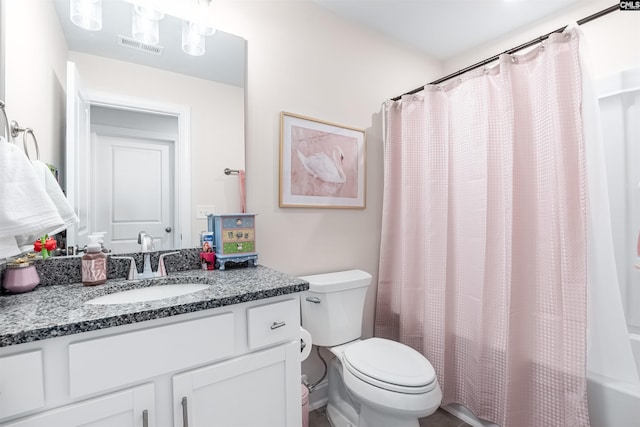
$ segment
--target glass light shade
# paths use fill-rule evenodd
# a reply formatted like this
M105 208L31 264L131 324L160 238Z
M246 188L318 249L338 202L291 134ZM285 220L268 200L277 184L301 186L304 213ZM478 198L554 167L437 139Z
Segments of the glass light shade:
M182 26L182 48L185 53L194 56L202 56L205 52L205 37L199 31L199 25L188 21L183 21Z
M159 19L151 19L138 12L138 7L136 6L132 15L132 37L139 42L151 45L156 45L159 41Z
M135 5L135 12L147 19L154 20L158 21L164 18L165 14L162 12L155 9L151 6L150 2L146 2L149 4L144 3L141 5Z
M70 0L70 20L76 25L84 29L92 31L99 31L102 27L102 0Z
M207 17L207 24L199 23L198 26L198 31L201 35L205 36L209 36L215 34L216 30L213 18L213 13L211 4L210 0L198 0L197 9L200 17Z
M215 26L211 25L209 25L197 24L199 34L203 36L210 36L214 34L215 34L216 30Z

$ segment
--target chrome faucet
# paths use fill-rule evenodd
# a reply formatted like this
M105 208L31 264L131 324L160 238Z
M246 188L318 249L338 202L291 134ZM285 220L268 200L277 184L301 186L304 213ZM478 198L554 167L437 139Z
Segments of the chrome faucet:
M141 251L143 252L147 252L155 250L152 236L151 236L144 231L140 231L138 237L138 242L141 246Z
M150 256L150 251L154 251L155 249L152 236L148 235L145 231L140 231L138 237L138 242L141 246L141 251L143 254L144 263L143 264L143 272L137 275L138 278L150 278L155 277L151 267Z

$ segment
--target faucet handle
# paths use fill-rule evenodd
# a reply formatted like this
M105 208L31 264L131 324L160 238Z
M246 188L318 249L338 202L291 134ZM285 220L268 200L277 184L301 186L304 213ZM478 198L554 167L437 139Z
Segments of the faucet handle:
M164 257L181 253L178 251L173 251L175 252L170 252L161 254L159 257L158 267L157 272L157 276L165 276L167 275L166 266L165 268Z

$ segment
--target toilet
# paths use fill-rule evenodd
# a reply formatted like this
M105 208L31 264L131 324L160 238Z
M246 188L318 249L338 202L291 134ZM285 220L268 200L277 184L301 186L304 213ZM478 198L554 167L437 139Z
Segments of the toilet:
M442 393L433 368L430 363L422 354L403 344L390 340L378 338L361 339L362 317L366 293L372 277L369 273L359 270L344 271L300 277L309 282L309 290L303 293L301 299L302 326L310 332L313 344L328 348L335 356L328 369L328 392L327 415L333 427L419 427L418 419L432 414L441 405Z

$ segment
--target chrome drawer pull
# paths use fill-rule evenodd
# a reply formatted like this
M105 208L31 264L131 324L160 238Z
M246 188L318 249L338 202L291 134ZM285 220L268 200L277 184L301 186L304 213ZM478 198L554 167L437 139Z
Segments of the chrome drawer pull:
M148 410L144 409L142 414L143 420L143 427L149 427L148 420Z
M188 419L187 396L183 397L181 401L182 405L183 423L183 427L188 427L189 424Z
M283 322L273 322L273 324L269 327L273 330L277 329L278 328L282 327L286 325L286 322L282 321Z
M306 301L311 302L317 304L321 303L321 302L320 298L316 297L306 297Z

